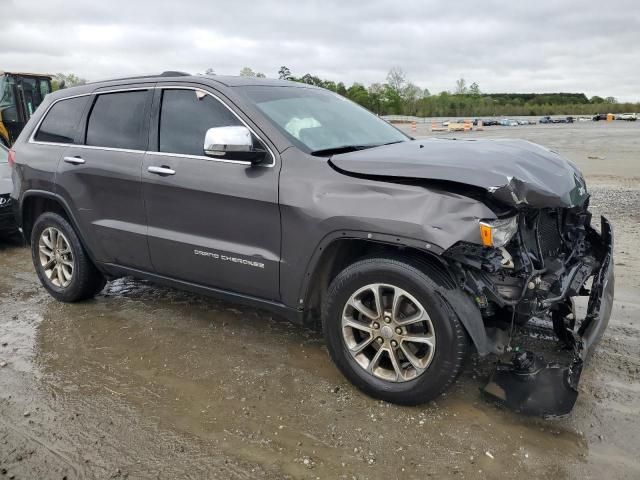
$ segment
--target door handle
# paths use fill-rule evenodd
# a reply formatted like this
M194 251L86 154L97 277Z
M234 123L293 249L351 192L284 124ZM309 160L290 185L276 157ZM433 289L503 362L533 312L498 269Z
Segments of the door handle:
M64 157L63 161L70 164L79 165L84 164L85 162L85 160L80 157Z
M147 170L148 170L148 172L160 175L175 175L176 171L168 167L164 166L159 167L157 166L149 166Z

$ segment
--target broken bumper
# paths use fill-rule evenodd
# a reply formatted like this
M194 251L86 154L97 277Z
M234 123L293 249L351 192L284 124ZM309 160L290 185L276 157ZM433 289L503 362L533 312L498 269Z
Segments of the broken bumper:
M608 219L601 217L601 251L600 266L595 273L590 293L586 315L575 331L564 332L572 353L570 362L566 365L555 363L544 363L543 358L525 351L514 354L511 362L499 363L484 391L488 396L521 413L548 417L568 415L576 402L578 392L577 388L583 367L601 338L609 322L614 298L613 229Z

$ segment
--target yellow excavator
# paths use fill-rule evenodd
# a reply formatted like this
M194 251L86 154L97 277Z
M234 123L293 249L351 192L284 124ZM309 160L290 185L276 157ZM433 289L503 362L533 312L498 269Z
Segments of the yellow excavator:
M41 74L9 72L0 71L0 142L9 148L18 136L33 113L43 100L46 95L52 92L51 75Z

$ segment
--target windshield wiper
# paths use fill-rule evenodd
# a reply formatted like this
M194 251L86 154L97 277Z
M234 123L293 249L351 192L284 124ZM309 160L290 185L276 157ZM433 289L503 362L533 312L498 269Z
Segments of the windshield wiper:
M317 150L311 152L311 155L318 156L324 156L345 153L377 147L382 144L369 144L367 145L346 145Z

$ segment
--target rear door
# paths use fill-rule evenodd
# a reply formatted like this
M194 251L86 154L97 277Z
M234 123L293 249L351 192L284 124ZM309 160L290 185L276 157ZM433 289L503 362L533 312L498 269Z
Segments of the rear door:
M211 127L248 125L219 96L195 87L166 86L156 89L152 121L152 141L144 162L142 175L148 226L149 249L154 267L159 274L186 281L268 299L279 299L280 219L278 200L279 165L273 153L274 149L257 137L253 129L254 143L259 142L270 151L267 163L257 166L230 158L212 158L204 155L204 134Z
M102 89L94 92L80 132L80 145L72 145L65 151L63 160L59 164L57 179L58 190L72 208L84 236L96 260L148 271L152 270L146 238L146 221L141 188L141 170L148 139L149 115L154 85L139 85L117 90Z

